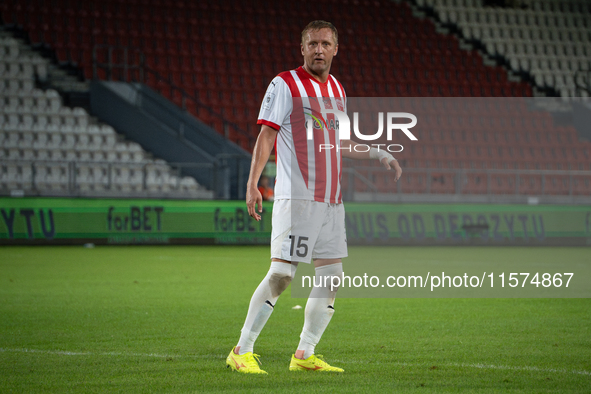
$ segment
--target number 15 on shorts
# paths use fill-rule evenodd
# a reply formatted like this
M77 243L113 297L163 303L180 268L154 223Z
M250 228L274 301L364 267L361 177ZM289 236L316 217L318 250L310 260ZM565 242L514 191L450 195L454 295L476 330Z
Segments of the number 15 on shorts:
M290 256L294 257L294 248L295 250L295 255L302 258L306 257L308 253L309 249L307 243L310 237L298 236L290 235L289 238L291 242L290 251Z

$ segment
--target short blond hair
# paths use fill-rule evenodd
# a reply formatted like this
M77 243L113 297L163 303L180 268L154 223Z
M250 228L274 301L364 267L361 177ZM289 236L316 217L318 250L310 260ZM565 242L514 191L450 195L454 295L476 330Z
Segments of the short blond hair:
M335 26L331 23L326 21L320 20L316 20L309 23L304 29L301 34L301 43L304 44L305 36L309 31L314 30L319 30L324 28L328 28L332 31L335 42L338 46L338 32Z

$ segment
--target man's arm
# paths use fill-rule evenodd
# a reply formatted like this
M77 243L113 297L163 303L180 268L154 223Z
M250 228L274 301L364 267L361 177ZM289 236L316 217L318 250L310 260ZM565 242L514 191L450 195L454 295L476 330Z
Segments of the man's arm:
M350 140L341 140L341 148L343 157L352 159L361 160L368 160L374 158L370 151L360 151L362 152L355 151L354 147L358 144ZM382 164L387 170L391 170L392 167L394 167L395 173L395 183L401 176L402 170L397 160L392 157L389 153L385 152L387 154L379 160ZM371 148L372 152L376 154L377 148ZM384 152L381 149L380 152Z
M268 160L276 138L278 131L266 125L262 125L261 130L258 136L253 152L249 177L247 184L246 203L249 215L259 221L261 220L261 216L255 212L258 204L258 211L262 213L262 196L258 189L257 185L262 172Z

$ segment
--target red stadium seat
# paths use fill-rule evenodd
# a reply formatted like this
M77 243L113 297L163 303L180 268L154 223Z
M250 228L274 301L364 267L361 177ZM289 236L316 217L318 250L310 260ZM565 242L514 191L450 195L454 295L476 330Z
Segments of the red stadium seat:
M67 0L55 0L51 5L13 2L1 2L0 9L2 17L26 27L32 42L52 46L60 62L73 62L84 69L85 77L92 78L92 49L95 44L104 44L137 47L146 57L146 66L192 94L196 92L200 100L227 113L228 118L244 124L256 135L259 127L253 127L264 92L275 73L300 65L299 33L284 22L291 17L310 19L314 16L312 11L284 3L262 2L247 6L239 2L171 2L160 0L143 3L138 0L73 3ZM331 70L343 84L349 97L386 96L412 97L532 97L531 84L508 81L505 68L485 66L478 51L461 50L456 36L438 34L432 21L414 17L408 4L389 2L330 2L315 3L317 10L330 13L343 23L340 33L340 50ZM482 116L465 120L457 109L444 107L434 109L434 115L422 119L419 139L424 150L418 150L401 158L411 163L442 168L536 168L589 169L591 149L583 151L571 126L557 132L549 115L527 111L522 103L511 108L482 108ZM434 192L455 193L455 181L443 173L433 184ZM527 178L520 183L520 193L541 193L541 180ZM484 185L471 175L465 185L459 184L462 192L481 193ZM148 73L147 84L175 100L180 101L152 74ZM491 190L506 193L516 186L503 177L490 184ZM273 16L267 27L272 34L261 33L258 18ZM139 71L130 71L128 75L116 74L123 79L139 79ZM552 181L543 185L550 192L558 192L559 186ZM106 51L98 51L98 60L107 62ZM416 176L408 190L420 190ZM382 38L380 43L367 42L367 36ZM202 113L197 107L188 105L190 112ZM503 130L510 135L505 141L498 130ZM107 74L101 69L99 78L107 78ZM220 130L220 122L209 119ZM243 136L231 134L241 141Z
M570 178L572 181L572 191L574 195L587 195L587 196L591 195L591 181L588 176L575 175Z
M497 174L491 174L490 179L490 189L492 193L499 194L515 194L517 189L516 188L516 179L515 175L503 174Z
M570 177L562 175L546 175L543 180L544 182L544 194L555 195L569 195L571 186L570 185Z
M461 182L461 193L466 194L487 194L489 189L488 184L488 178L486 173L471 173L466 173Z
M456 182L455 177L453 173L440 173L435 171L430 174L431 178L430 179L430 193L434 193L453 194L456 192Z
M538 195L542 194L542 175L519 175L519 194Z

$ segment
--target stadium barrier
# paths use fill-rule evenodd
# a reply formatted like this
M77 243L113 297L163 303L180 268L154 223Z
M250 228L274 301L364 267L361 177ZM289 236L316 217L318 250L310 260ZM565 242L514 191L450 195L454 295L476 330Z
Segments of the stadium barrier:
M413 202L432 203L488 203L521 204L588 204L591 191L591 171L569 170L520 170L498 169L456 169L434 168L409 168L403 165L404 175L398 182L394 182L392 173L380 167L362 166L350 166L343 169L344 186L342 190L348 201L363 202L392 202L401 203Z
M232 183L231 170L236 174L233 185L244 196L250 162L246 159L232 155L219 154L213 163L169 163L122 161L28 160L0 160L0 196L27 197L151 198L194 199L230 199ZM347 164L343 170L343 193L346 201L362 203L433 203L584 204L588 203L591 190L591 171L462 169L404 168L404 177L398 182L393 181L392 173L380 167L355 166L353 161L347 159ZM209 179L209 184L197 184L183 174L200 172L201 179ZM15 173L9 174L8 167Z
M86 197L132 197L213 199L214 191L205 189L191 178L182 176L184 171L191 170L207 173L211 179L220 181L219 189L228 191L229 187L228 182L223 180L227 177L228 165L219 160L215 163L179 163L118 161L32 160L0 160L0 168L11 168L15 174L0 176L0 195L23 196ZM217 185L209 184L215 191Z
M114 244L251 244L268 245L270 238L272 202L265 202L261 221L257 222L249 217L244 201L205 201L140 199L20 198L0 198L0 245ZM346 203L347 236L349 245L525 245L534 246L557 245L591 245L591 206L459 204L375 204Z

